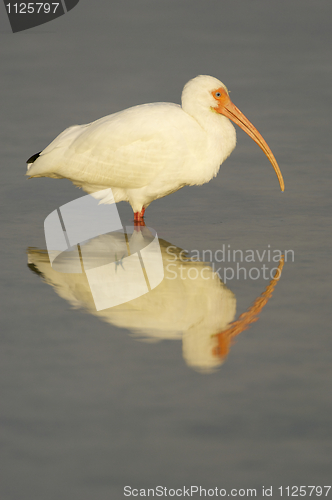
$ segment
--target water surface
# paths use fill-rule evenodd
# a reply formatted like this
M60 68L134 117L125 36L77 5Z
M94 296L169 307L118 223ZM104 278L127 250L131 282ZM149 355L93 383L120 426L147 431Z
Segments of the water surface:
M2 277L0 287L2 306L1 351L2 499L123 499L123 487L188 486L247 488L329 484L331 448L331 315L330 298L331 200L330 149L331 5L328 1L295 0L290 3L254 1L220 2L176 1L108 2L100 0L90 5L83 1L70 13L47 25L17 34L1 33L1 220ZM75 123L85 123L135 104L157 101L179 102L183 84L198 74L210 74L222 80L231 91L232 100L258 128L276 156L285 179L286 191L281 194L273 169L260 149L239 129L237 147L214 180L201 187L186 188L149 206L145 219L162 240L188 252L225 249L295 251L284 265L282 276L257 322L237 336L225 363L208 375L185 362L181 335L156 342L141 341L127 322L107 322L71 303L27 266L27 248L45 250L43 223L50 212L84 194L68 182L49 179L26 180L24 161L45 146L64 128ZM241 278L227 281L228 296L237 298L234 322L264 291L270 280ZM120 203L119 210L124 225L132 225L131 207Z

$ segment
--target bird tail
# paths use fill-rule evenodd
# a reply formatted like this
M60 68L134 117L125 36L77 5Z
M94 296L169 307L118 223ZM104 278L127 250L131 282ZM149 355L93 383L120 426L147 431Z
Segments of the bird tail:
M29 171L29 169L30 169L32 165L35 161L40 155L41 151L40 152L33 155L26 161L27 165L27 171Z

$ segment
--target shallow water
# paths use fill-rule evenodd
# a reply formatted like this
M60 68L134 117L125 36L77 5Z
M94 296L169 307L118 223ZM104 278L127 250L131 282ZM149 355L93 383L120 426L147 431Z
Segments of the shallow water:
M257 488L257 498L263 488L273 485L276 498L279 485L329 485L331 454L331 318L330 295L331 201L330 150L331 5L328 1L246 2L183 0L179 2L108 2L100 0L88 6L85 2L54 22L14 35L4 29L1 34L1 214L2 263L1 392L2 454L0 490L2 499L122 499L124 485L146 489L161 485L170 488L195 485L211 488ZM88 122L131 105L156 101L179 102L183 84L198 74L210 74L226 82L234 102L256 126L273 150L285 178L286 190L281 194L273 169L260 149L239 129L237 148L223 165L217 178L202 187L186 188L149 206L145 219L163 241L201 257L203 250L209 251L222 279L226 267L236 269L237 261L218 263L215 257L222 250L255 251L255 261L245 267L276 267L267 252L291 250L273 294L258 316L259 320L237 335L222 366L207 374L189 364L183 344L185 325L178 306L180 326L168 315L174 335L160 335L161 323L149 324L149 335L142 334L142 320L128 313L110 323L88 312L85 306L74 308L61 292L27 267L27 248L45 250L44 220L54 209L83 195L67 181L40 179L25 181L25 160L46 145L68 125ZM244 273L224 283L237 304L234 322L264 291L272 278L244 279ZM123 225L132 226L131 207L120 203L119 210ZM197 298L194 281L183 285L194 302ZM177 291L184 305L188 314L190 301ZM166 322L168 303L161 315ZM163 339L158 343L153 330ZM258 261L265 249L263 262Z

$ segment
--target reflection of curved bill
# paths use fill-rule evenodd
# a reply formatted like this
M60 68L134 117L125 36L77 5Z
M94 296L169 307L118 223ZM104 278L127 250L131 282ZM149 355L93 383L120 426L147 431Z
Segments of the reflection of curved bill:
M31 269L42 274L46 282L54 287L57 293L75 307L84 308L104 321L122 328L128 329L137 337L152 341L164 339L183 339L183 357L188 365L200 371L208 372L219 366L227 356L232 338L237 335L258 319L258 315L270 297L279 277L283 262L280 263L275 277L262 295L247 312L241 315L237 321L233 322L236 311L236 300L234 294L220 281L219 277L206 262L190 261L183 261L183 251L171 245L163 240L159 240L163 268L165 276L161 283L149 292L125 303L121 303L117 306L97 311L88 277L89 268L101 267L111 250L114 270L117 262L117 272L122 272L121 261L122 252L125 244L129 246L131 253L155 239L149 229L144 227L130 235L118 232L100 236L86 244L86 262L83 273L64 274L51 267L46 250L29 249L29 263ZM101 284L101 290L105 293L106 286ZM97 281L95 287L99 286Z
M252 323L258 321L260 313L269 300L272 296L275 286L280 278L282 269L284 264L284 258L282 255L274 277L261 295L255 300L253 304L246 312L241 314L238 319L230 324L229 327L215 336L218 344L214 351L215 356L226 357L229 351L231 340L239 334L250 327Z

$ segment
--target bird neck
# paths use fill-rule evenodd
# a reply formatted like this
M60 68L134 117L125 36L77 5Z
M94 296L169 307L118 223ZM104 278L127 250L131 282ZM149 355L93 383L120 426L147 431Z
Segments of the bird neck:
M213 110L212 108L201 107L196 105L194 106L190 103L183 103L182 109L194 119L204 131L206 135L211 148L215 150L220 162L219 165L229 156L236 146L236 134L235 129L230 120L226 117Z

